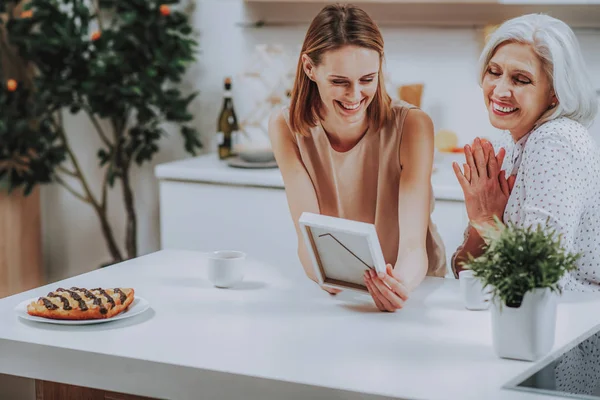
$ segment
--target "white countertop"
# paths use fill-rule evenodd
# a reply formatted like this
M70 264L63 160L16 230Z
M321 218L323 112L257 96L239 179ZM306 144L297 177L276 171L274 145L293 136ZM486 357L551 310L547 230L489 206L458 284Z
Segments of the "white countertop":
M294 283L272 267L249 261L244 285L236 289L215 289L205 278L205 255L197 252L165 250L0 300L0 373L22 376L154 397L178 399L332 399L397 399L526 400L555 398L501 388L507 383L536 364L500 359L493 352L489 311L469 311L463 308L459 295L459 282L453 279L429 278L413 293L405 308L395 313L382 313L376 310L369 297L348 292L332 297L306 280ZM152 309L131 319L89 326L64 326L35 323L17 318L13 309L21 301L43 295L59 286L103 287L135 287L137 295L149 300ZM559 304L554 352L600 324L600 296L566 293Z
M216 153L210 153L200 156L157 165L155 169L155 175L161 180L177 180L236 185L246 185L284 189L283 179L278 168L266 169L250 169L229 167L226 162L218 159ZM432 175L432 184L435 197L441 200L463 201L464 197L461 189L452 170L451 166L452 160L461 160L465 156L450 154L446 154L439 157L436 163L436 170Z

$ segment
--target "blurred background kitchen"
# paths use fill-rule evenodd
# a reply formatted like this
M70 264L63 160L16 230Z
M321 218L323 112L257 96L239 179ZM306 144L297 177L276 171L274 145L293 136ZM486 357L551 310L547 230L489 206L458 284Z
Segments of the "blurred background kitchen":
M478 83L476 66L486 31L507 18L529 12L545 12L562 19L574 27L596 87L600 91L600 1L540 0L485 1L467 0L433 0L425 2L400 0L371 0L352 2L364 7L380 25L386 42L386 71L390 93L397 99L404 93L408 100L415 99L434 120L436 132L460 147L477 136L492 138L498 133L490 126ZM286 93L291 87L299 50L309 21L325 3L316 1L260 0L196 0L188 11L200 46L196 61L188 68L182 86L184 91L200 90L190 109L194 114L193 126L199 130L204 146L200 153L216 153L217 119L223 105L224 78L231 77L233 102L239 122L248 136L243 138L247 145L268 146L266 123L270 109L286 104ZM0 278L13 283L0 296L29 288L34 282L15 279L16 261L40 272L40 281L54 281L95 269L110 259L93 209L56 183L40 187L38 203L0 193L0 274ZM138 256L161 249L158 184L153 166L191 157L183 148L183 140L174 128L167 126L170 136L161 140L160 151L148 166L133 169L132 176L138 227ZM86 115L67 116L65 122L75 152L94 151L101 143ZM117 242L122 244L125 233L125 210L116 202L109 210L109 218L114 224ZM11 244L40 255L38 267L20 257L8 258L7 242L10 237ZM103 175L95 157L81 157L81 166L92 182L99 182ZM595 138L600 141L600 121L591 128ZM119 199L122 195L118 187L109 193L110 198ZM29 224L29 236L19 233L22 224ZM197 208L207 207L199 197L195 202ZM239 197L239 208L251 206ZM450 164L442 164L435 173ZM214 229L208 224L204 230Z

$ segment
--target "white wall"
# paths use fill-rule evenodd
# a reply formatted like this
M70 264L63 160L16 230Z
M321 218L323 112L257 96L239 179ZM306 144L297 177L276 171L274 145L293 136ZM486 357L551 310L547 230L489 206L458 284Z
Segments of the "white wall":
M462 143L477 135L492 136L496 131L489 126L476 78L475 64L479 53L479 31L475 29L456 29L396 28L384 27L383 31L387 49L387 68L393 85L416 82L425 82L422 108L432 116L437 129L446 128L457 132ZM243 20L244 12L242 0L198 0L198 6L194 14L194 20L202 50L198 63L190 69L186 81L189 89L200 89L200 96L193 104L193 111L196 115L195 123L206 138L212 138L218 112L221 106L222 79L227 75L236 76L256 44L282 44L293 52L301 43L306 27L285 27L254 29L238 27L236 23ZM48 186L42 190L43 210L44 253L50 280L56 280L91 270L109 259L96 217L92 209L58 186ZM135 187L139 232L139 253L144 254L159 249L158 202L157 183L153 176L153 164L187 157L177 131L162 141L161 151L153 163L135 172ZM67 118L68 132L85 170L96 188L100 179L100 174L96 167L95 151L100 144L86 118ZM592 71L595 86L600 89L600 31L577 32L585 57ZM110 210L111 220L117 224L119 243L123 243L124 219L119 190L115 190L111 199L118 200ZM244 88L236 87L241 96L235 104L241 115L248 111L248 105L240 100L249 94L242 93ZM600 125L594 128L600 137ZM198 199L198 207L202 207L202 199Z

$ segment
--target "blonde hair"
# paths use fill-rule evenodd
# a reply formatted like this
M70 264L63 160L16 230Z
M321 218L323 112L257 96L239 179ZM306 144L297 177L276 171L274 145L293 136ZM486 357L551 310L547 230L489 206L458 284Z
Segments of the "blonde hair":
M322 119L322 105L317 86L305 73L303 68L302 55L306 54L311 60L314 66L318 66L322 61L324 53L350 45L376 50L380 56L378 87L374 98L367 111L367 117L371 126L376 130L380 129L390 121L392 116L391 99L386 90L382 70L384 55L384 40L378 28L368 14L361 9L349 4L326 5L314 19L309 27L303 44L298 62L294 85L291 93L290 114L289 120L291 130L299 133L304 136L310 136L310 128L317 125L318 119Z
M570 27L564 22L552 17L542 14L528 14L504 22L498 29L491 34L483 50L479 60L479 82L481 86L490 60L499 46L505 43L513 42L531 45L541 61L558 101L557 106L544 113L537 122L536 127L554 118L566 117L576 121L589 128L598 112L598 100L582 55L578 41Z

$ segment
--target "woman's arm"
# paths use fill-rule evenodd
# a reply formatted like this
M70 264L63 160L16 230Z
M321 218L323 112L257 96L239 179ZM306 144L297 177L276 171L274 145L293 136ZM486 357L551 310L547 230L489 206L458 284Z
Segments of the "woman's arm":
M272 114L269 121L268 130L272 147L278 166L283 178L288 205L298 238L298 256L307 276L316 283L316 278L298 221L303 212L320 213L319 205L313 184L301 160L298 148L293 139L281 109Z
M428 257L426 249L426 237L429 224L431 200L431 176L433 161L433 146L434 142L433 123L427 114L420 110L410 110L405 118L399 153L399 162L402 170L400 179L398 205L399 241L398 256L394 266L387 264L385 273L376 274L372 271L366 271L365 276L365 283L379 310L392 312L402 308L410 292L420 284L428 271Z
M398 216L399 220L399 246L394 275L411 291L421 283L428 270L428 256L426 250L426 237L430 218L431 182L434 148L434 126L429 116L421 110L415 109L409 111L404 122L403 135L399 152L399 158L402 170L399 187Z
M463 181L462 188L465 195L465 204L468 214L471 207L472 197L468 191L465 192L464 183L471 183L471 177L472 173L478 174L477 168L471 169L470 165L476 164L474 158L479 155L480 161L487 165L486 169L488 174L494 171L501 170L506 152L502 147L496 155L492 144L488 141L482 140L482 147L474 142L473 146L465 146L465 154L467 163L464 166L464 176L460 170L457 163L452 164L459 182ZM483 247L486 242L470 222L464 233L463 242L452 255L450 263L455 278L459 278L459 273L464 269L462 264L469 260L469 254L476 258L483 254ZM513 176L507 180L507 198L515 181L515 177ZM499 171L497 178L501 183L505 176L505 172ZM475 148L482 153L474 151Z
M462 264L469 260L469 254L476 258L483 254L483 246L485 242L478 232L473 226L469 224L464 235L463 242L454 253L451 258L451 268L455 277L458 278L460 272L464 269Z

